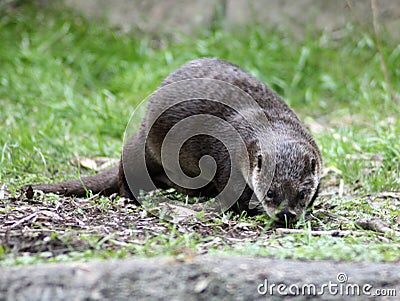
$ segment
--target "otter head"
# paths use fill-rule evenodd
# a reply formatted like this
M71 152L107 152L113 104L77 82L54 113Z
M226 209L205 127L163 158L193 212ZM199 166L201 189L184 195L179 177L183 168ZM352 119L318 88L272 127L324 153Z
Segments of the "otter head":
M306 209L310 206L316 197L320 179L320 172L322 163L320 154L316 145L304 140L281 140L275 147L275 154L271 157L271 152L267 149L258 147L250 153L250 174L248 179L248 183L260 203L269 216L276 218L278 223L287 224L298 220Z

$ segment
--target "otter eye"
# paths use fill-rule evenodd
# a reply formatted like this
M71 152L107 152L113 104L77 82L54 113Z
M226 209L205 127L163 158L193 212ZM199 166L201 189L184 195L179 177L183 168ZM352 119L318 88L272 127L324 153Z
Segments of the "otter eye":
M267 195L268 198L272 198L274 194L272 190L268 190Z
M300 191L302 192L299 192L298 196L299 200L304 200L306 196L306 193L304 191Z
M258 155L258 159L257 164L258 169L261 169L262 163L262 155L260 155L262 154Z

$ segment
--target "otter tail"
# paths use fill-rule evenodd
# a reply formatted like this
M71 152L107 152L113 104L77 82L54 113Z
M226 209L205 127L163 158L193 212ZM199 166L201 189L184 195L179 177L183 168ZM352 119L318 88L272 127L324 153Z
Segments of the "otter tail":
M99 173L95 175L84 177L82 179L76 180L65 181L57 183L47 184L29 185L24 187L24 190L29 189L30 186L34 190L39 190L45 193L54 193L66 196L70 196L85 197L90 190L94 194L101 194L107 196L119 192L118 175L118 167L114 167L103 172Z

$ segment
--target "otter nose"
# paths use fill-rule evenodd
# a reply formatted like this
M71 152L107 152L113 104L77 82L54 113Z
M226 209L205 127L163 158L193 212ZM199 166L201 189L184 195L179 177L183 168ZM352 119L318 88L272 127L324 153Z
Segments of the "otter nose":
M283 223L291 221L295 219L296 215L292 213L286 209L284 209L281 211L276 215L279 221L279 222Z

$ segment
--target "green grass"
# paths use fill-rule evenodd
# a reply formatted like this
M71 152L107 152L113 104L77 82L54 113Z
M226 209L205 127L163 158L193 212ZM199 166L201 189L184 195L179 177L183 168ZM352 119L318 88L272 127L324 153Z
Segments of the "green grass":
M340 38L332 38L329 32L314 32L299 40L284 31L259 25L249 27L246 33L230 33L220 30L204 33L194 38L183 36L173 39L135 34L123 34L102 23L89 22L76 13L67 10L39 9L29 6L23 6L12 13L0 13L0 182L13 191L25 184L74 178L78 176L78 168L68 163L75 155L119 157L125 127L134 108L157 87L163 78L186 61L201 57L218 57L239 65L266 83L281 95L311 128L322 150L325 166L334 167L342 173L334 175L343 181L347 198L331 198L332 212L353 221L360 216L365 217L377 216L394 225L400 213L399 199L394 206L381 197L372 203L361 196L387 191L400 191L400 105L393 100L382 72L374 35L366 30L350 24L342 31ZM294 235L282 237L271 236L268 241L216 250L209 252L238 253L293 258L387 261L400 261L399 238L391 238L388 243L371 236L338 238ZM68 259L123 257L132 254L147 256L174 254L173 250L184 247L197 251L198 235L168 236L161 233L153 245L151 240L142 248L131 246L111 254L100 247L69 254ZM381 43L393 89L400 92L400 45L382 31ZM48 259L45 253L32 261L65 260L65 257ZM323 225L326 230L344 226L334 222ZM20 257L12 262L33 262ZM10 252L1 248L0 259ZM344 227L355 228L348 222Z

